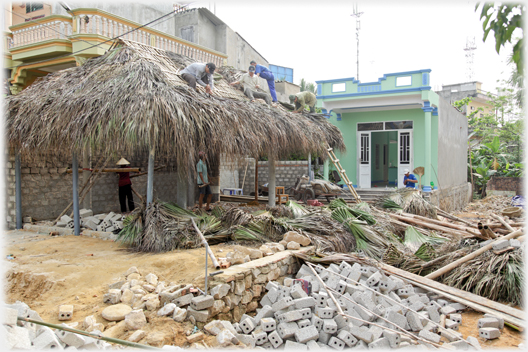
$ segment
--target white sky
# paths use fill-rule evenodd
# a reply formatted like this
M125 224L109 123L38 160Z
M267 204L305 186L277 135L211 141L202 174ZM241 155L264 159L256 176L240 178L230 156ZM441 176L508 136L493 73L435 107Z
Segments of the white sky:
M361 82L377 81L383 74L421 69L431 69L431 86L435 89L445 84L466 82L466 61L464 49L467 37L475 37L473 81L483 82L482 89L494 92L498 79L507 79L511 70L505 63L510 50L501 49L501 55L496 54L494 37L490 35L485 44L482 40L483 32L479 16L481 11L475 12L475 1L386 1L372 0L357 2L361 15L359 75ZM189 7L207 7L252 45L269 63L294 68L294 83L298 84L303 77L309 82L328 79L356 77L356 24L353 15L354 2L333 0L308 1L278 0L262 1L220 0L215 2L195 1Z

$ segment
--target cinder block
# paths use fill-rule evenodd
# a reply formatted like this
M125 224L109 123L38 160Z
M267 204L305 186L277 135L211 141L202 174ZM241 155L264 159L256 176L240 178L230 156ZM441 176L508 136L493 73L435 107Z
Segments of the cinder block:
M4 317L3 324L12 326L16 326L17 324L18 313L17 310L12 308L6 307L5 309L5 313Z
M57 329L55 332L58 338L64 343L69 346L72 346L76 348L79 348L84 345L86 341L84 336L62 330Z
M177 306L181 308L191 304L192 301L194 297L192 293L191 293L184 295L177 298L172 301ZM192 309L197 309L192 306L192 305L190 306L194 308ZM198 296L201 297L206 297L204 296Z
M499 338L500 336L500 332L498 328L489 327L479 328L479 337L483 338L487 340Z
M73 305L60 305L59 307L58 320L63 321L67 320L71 320L73 316ZM119 293L119 299L121 295L121 294L120 290L115 290L116 291L120 292ZM119 300L115 302L116 303L120 302L119 301ZM110 291L114 291L114 290L110 290Z
M198 310L203 310L212 307L214 304L214 300L213 296L209 295L205 296L204 295L200 295L191 299L190 307L195 310L200 311Z
M510 242L507 240L498 240L494 242L493 242L492 246L493 250L497 250L496 251L506 248L510 246Z
M319 316L320 318L325 319L332 319L336 311L334 308L325 308L317 307L315 310L315 314Z
M436 323L440 323L440 315L437 310L436 307L432 306L429 306L425 307L425 311L426 311L428 315L430 320Z
M263 330L253 331L252 335L255 339L256 346L257 345L262 345L267 342L268 342L268 337L266 333L267 332L261 331Z
M390 344L388 339L384 337L382 337L375 340L368 344L368 348L371 349L386 349L390 348Z
M315 298L311 297L306 297L304 298L295 299L294 301L294 305L296 309L310 308L315 307L316 303L316 302Z
M423 329L423 326L419 317L417 314L411 311L408 311L406 315L407 319L407 321L411 330L415 332L419 331Z
M350 327L350 333L355 337L358 339L363 341L368 344L372 342L373 340L373 336L371 332L367 329L363 327L359 327L354 326Z
M305 298L308 297L307 293L305 292L300 284L295 284L291 287L290 291L290 295L295 299Z
M327 282L326 280L326 285L330 288L335 290L336 289L337 289L338 284L340 280L340 277L336 275L329 275Z
M449 341L452 342L463 338L462 334L457 331L450 329L441 329L440 333L440 337L441 336L445 338Z
M236 334L235 336L239 341L240 342L247 346L252 347L250 348L255 348L256 342L255 338L251 335L240 334Z
M498 329L500 324L498 319L494 318L482 318L478 320L478 328L484 328L489 327L496 328Z
M80 218L85 218L93 216L93 211L89 209L80 209L79 212Z
M255 328L255 324L254 324L252 319L251 318L247 318L240 322L240 328L245 335L246 333L246 335L252 332ZM273 318L272 320L274 321Z
M442 299L438 299L436 302L441 306L439 307L444 307L448 305L450 303L446 300ZM443 314L445 314L444 312Z
M478 340L478 339L472 336L468 336L466 340L467 342L477 350L481 350L482 349Z
M283 339L282 339L277 331L273 331L268 335L268 339L272 346L276 349L283 344Z
M382 278L382 274L378 271L375 271L367 280L367 285L369 286L373 286L377 285Z
M289 322L301 320L303 317L302 318L302 313L298 310L292 310L294 311L289 311L280 315L278 318L279 323L287 323Z
M318 330L322 330L323 324L323 320L316 315L312 315L311 321L312 325L314 325L317 329Z
M343 330L342 330L338 333L337 338L345 343L348 347L352 347L356 345L358 341L350 332Z
M209 316L209 312L207 309L203 310L196 310L190 307L187 310L187 318L192 317L190 316L194 317L195 320L199 322L206 322Z
M318 342L327 345L329 341L332 336L332 335L327 333L322 330L320 330L319 333L319 337L317 341Z
M286 339L290 337L293 337L295 333L298 329L298 325L294 322L289 322L291 323L279 323L276 330L279 334L279 335L282 339Z
M372 333L373 337L373 340L376 340L383 336L382 335L383 329L375 325L371 325L368 330Z
M276 321L272 318L264 318L260 320L260 324L264 332L270 332L275 330L276 328Z
M401 340L400 335L401 334L396 333L386 330L384 330L382 334L382 336L388 340L390 348L398 348L400 345Z
M435 343L439 343L441 338L441 336L432 332L431 332L424 329L422 331L421 329L418 335L423 338L427 340Z
M446 305L439 309L441 314L445 314L447 317L450 314L456 313L456 309L449 305Z
M306 345L295 342L288 340L287 339L284 345L284 348L286 351L293 350L307 351L307 349L308 349Z
M305 319L297 321L298 327L301 329L312 325L311 321L308 319Z
M263 318L270 318L274 316L274 312L270 305L264 305L262 309L260 309L255 317L256 322L257 321L259 321Z
M346 344L345 343L345 342L336 337L331 337L329 341L328 342L328 346L329 346L337 350L343 350Z
M57 336L49 329L41 329L42 331L32 342L33 347L38 350L59 349L63 349L63 347Z
M347 286L347 283L344 281L343 280L339 280L336 287L336 291L342 294L344 293Z
M294 300L290 297L285 297L272 304L272 308L275 312L286 309L291 306L294 305Z
M310 319L312 316L312 312L310 308L304 308L299 310L300 314L301 312L301 319Z
M324 332L329 334L333 334L337 332L337 326L336 322L332 319L323 319L323 330Z
M295 338L297 342L302 343L306 343L309 341L314 340L314 341L318 339L319 337L319 333L316 327L312 325L309 326L304 328L298 329L295 333Z
M460 325L462 321L462 317L461 314L460 314L452 313L454 314L449 314L449 319Z
M445 327L448 329L458 330L459 324L455 322L450 319L446 319L445 323Z
M408 330L408 323L406 317L392 310L388 310L385 315L385 319L389 320L392 323L406 330Z
M504 327L504 319L500 317L495 316L491 314L486 313L484 316L486 318L494 318L498 320L499 322L499 330L502 330Z

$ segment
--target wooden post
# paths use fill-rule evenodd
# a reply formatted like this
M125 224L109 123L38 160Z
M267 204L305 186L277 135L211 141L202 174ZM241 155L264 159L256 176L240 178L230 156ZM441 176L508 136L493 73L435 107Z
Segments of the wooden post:
M148 164L148 170L147 191L147 206L152 202L153 198L153 188L154 166L154 147L151 147L151 149L149 153Z
M258 156L255 160L255 201L258 202Z
M78 165L77 154L74 152L72 156L73 182L73 210L74 228L74 232L75 236L80 236L80 222L79 205L78 182Z

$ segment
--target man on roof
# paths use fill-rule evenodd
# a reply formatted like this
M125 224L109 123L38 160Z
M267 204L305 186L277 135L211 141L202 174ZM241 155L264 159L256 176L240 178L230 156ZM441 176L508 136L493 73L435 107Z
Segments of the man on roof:
M315 95L308 91L304 91L298 93L294 95L289 95L290 103L295 103L295 108L293 112L296 113L300 113L305 110L305 105L309 106L310 113L315 113L315 105L317 100Z
M266 67L262 65L258 64L253 60L250 63L251 66L255 67L255 74L259 77L263 78L267 81L270 92L272 99L273 102L277 102L277 98L275 88L274 80L274 76L272 72Z
M214 83L213 74L216 67L214 63L193 63L183 69L180 73L182 77L188 84L191 88L196 89L196 83L197 83L205 88L206 92L210 94L214 88Z
M269 94L263 92L259 92L257 89L259 88L258 83L258 78L255 74L255 66L249 66L248 73L243 74L238 81L230 83L229 85L242 84L244 89L244 93L247 97L251 99L252 102L257 98L263 99L269 105L271 105L271 98Z

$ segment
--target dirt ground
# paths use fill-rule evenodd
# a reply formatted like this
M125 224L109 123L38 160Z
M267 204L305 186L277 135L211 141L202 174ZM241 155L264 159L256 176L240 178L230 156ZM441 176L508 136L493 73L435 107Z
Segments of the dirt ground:
M203 248L187 250L176 250L168 253L156 254L141 254L128 251L115 242L102 240L83 236L64 236L52 237L25 231L9 231L4 236L6 247L4 256L11 254L16 258L7 261L8 271L5 282L6 303L13 303L17 300L23 301L40 314L44 321L58 324L58 306L64 304L72 304L74 308L73 322L82 322L86 316L92 315L108 329L114 326L113 337L127 339L131 332L125 332L121 324L109 323L101 317L101 312L108 304L103 303L103 294L107 292L109 284L124 279L124 275L128 268L135 265L143 275L153 273L167 283L198 283L204 274L205 252ZM164 343L187 347L185 336L193 327L190 322L178 323L171 319L157 317L156 312L146 313L149 323L144 329L147 333L157 331L164 332L166 337ZM479 342L484 349L495 349L516 348L524 339L523 334L506 326L499 339L487 341L479 338ZM482 317L482 313L469 310L463 314L460 330L464 337L472 336L478 337L477 321ZM225 257L232 247L223 243L211 247L216 257ZM480 215L467 208L457 215L476 219ZM215 346L215 339L210 335L205 341L208 346ZM209 262L209 271L215 271Z

